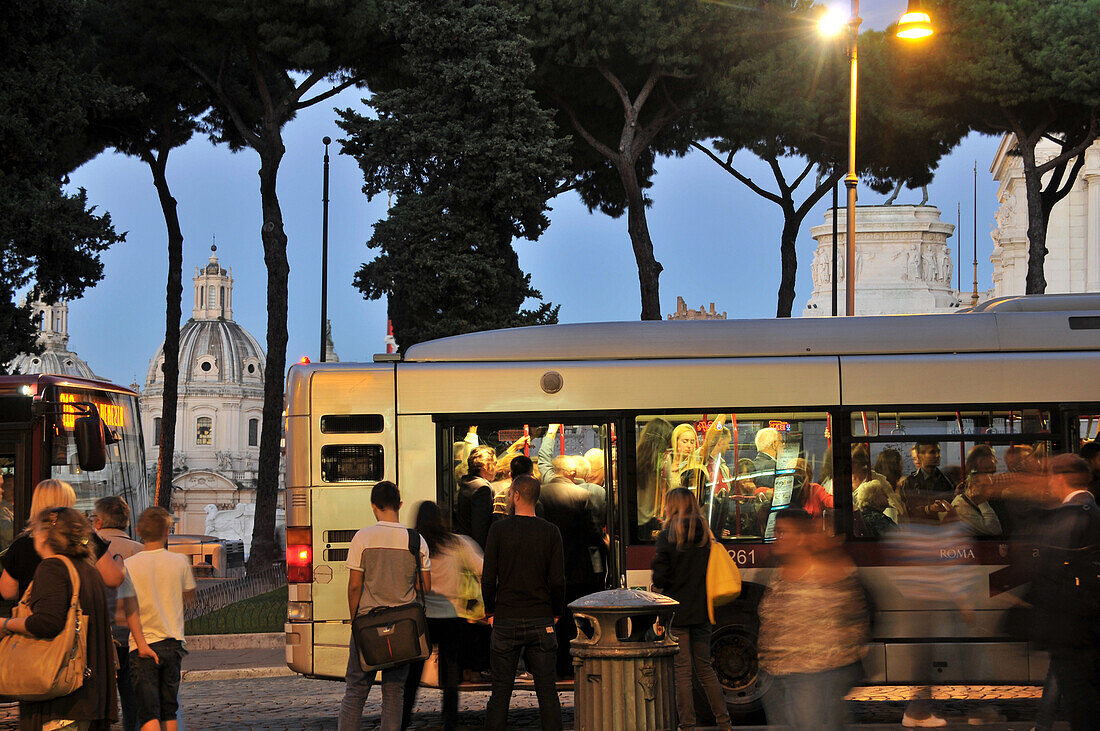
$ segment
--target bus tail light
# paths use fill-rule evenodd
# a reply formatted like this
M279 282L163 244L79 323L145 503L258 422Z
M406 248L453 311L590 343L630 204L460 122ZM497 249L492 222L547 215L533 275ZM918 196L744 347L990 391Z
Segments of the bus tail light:
M286 538L287 542L286 551L287 583L312 583L312 556L311 533L309 528L288 528L286 530Z
M288 603L288 621L295 622L307 622L312 621L312 602L306 602L292 601Z

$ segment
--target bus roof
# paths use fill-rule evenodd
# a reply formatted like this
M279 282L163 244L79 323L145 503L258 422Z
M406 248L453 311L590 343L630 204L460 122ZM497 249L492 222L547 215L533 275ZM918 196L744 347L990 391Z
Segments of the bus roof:
M15 375L0 375L0 393L8 393L17 392L24 386L30 386L36 394L42 392L47 386L62 386L93 389L137 396L137 393L130 389L118 386L110 382L67 375L57 374L17 374Z
M1100 294L1073 299L1074 309L1051 310L1043 298L1026 298L1038 306L1027 310L1016 297L1004 311L993 305L982 312L928 315L898 315L862 317L679 321L643 321L554 325L472 333L417 344L409 349L402 360L409 362L492 362L644 359L978 352L1001 352L1100 350Z

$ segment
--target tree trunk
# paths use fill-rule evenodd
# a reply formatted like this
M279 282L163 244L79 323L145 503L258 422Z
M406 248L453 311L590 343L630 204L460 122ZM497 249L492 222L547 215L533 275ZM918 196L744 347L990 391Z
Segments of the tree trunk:
M1037 168L1034 143L1017 134L1019 150L1023 163L1028 219L1027 234L1029 244L1025 294L1045 294L1046 284L1044 268L1046 254L1047 220L1042 201L1042 180Z
M171 511L171 495L178 398L180 323L181 319L183 248L184 239L177 212L177 202L171 194L165 174L168 152L163 152L159 158L150 156L147 160L153 176L167 230L168 258L168 268L166 289L165 334L163 350L163 388L157 471L156 505Z
M783 209L784 221L781 234L781 280L778 292L777 317L791 317L795 294L797 267L796 241L802 220L792 206L784 205Z
M628 202L628 230L631 240L639 275L641 302L641 320L662 320L659 296L659 276L664 268L654 257L652 240L648 229L644 196L634 165L620 158L616 163Z
M267 272L267 357L264 378L264 397L259 452L259 467L256 491L255 521L247 570L254 573L269 567L279 554L275 541L275 517L278 495L282 417L284 402L284 378L286 367L288 288L289 267L286 250L287 241L276 189L278 169L285 150L280 131L268 129L264 134L263 147L259 150L261 161L259 174L263 219L261 235Z

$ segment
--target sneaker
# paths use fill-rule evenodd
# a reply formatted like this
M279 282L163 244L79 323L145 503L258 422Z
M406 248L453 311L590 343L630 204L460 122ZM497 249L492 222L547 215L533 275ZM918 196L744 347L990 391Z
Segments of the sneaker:
M934 714L931 714L923 718L915 718L905 713L902 719L902 725L907 728L924 728L943 727L947 725L947 721L943 718L939 717Z

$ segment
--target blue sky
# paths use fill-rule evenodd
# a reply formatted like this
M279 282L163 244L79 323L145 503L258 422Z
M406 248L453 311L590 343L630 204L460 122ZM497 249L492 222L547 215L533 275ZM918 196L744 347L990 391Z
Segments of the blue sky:
M731 317L774 317L780 273L778 243L782 219L778 207L751 192L698 152L681 159L658 160L648 219L657 258L665 268L660 280L662 312L673 312L678 294L693 308L712 303ZM127 231L127 241L104 254L105 278L81 300L70 303L70 346L101 375L119 383L144 382L149 360L163 339L167 255L164 224L148 168L136 159L105 152L71 175L72 186L87 188L90 202L111 213L117 230ZM190 316L193 269L205 263L215 237L222 264L233 268L235 319L265 343L265 276L259 233L261 219L256 154L249 150L233 154L198 137L171 155L168 172L185 236L184 319ZM590 212L569 192L552 202L551 225L538 242L517 241L520 263L547 300L561 305L561 322L628 320L639 317L638 279L625 221ZM289 242L290 277L288 361L318 356L323 136L340 137L332 107L361 107L362 90L348 90L327 104L304 111L283 130L287 151L279 175L279 195ZM335 143L331 151L328 310L337 351L342 361L367 360L385 349L386 303L365 301L351 283L355 271L374 254L364 246L388 206L384 195L368 202L361 191L362 177L354 160L339 154ZM973 230L973 164L978 166L977 230L980 289L988 289L996 187L988 170L999 139L972 135L943 161L930 188L930 204L940 207L945 221L955 223L957 203L962 205L963 281L969 281ZM807 230L822 221L828 197L806 218L798 244L799 269L795 313L800 313L813 287L807 265L815 245ZM864 27L884 28L905 10L906 0L864 1ZM758 181L772 180L766 166L745 155L742 168ZM861 187L860 205L882 202L886 198ZM920 190L903 192L897 203L919 203ZM956 250L958 235L949 242Z

